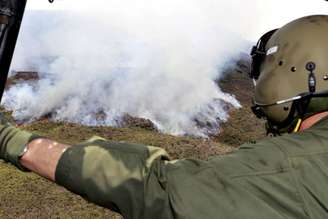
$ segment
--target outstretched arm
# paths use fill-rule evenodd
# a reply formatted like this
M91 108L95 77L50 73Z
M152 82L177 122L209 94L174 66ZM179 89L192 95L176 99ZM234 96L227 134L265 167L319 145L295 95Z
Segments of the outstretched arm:
M167 159L167 153L162 149L149 146L108 141L99 137L92 138L82 143L72 146L59 143L19 129L9 124L0 115L0 158L15 165L22 170L28 169L61 185L92 202L119 212L126 218L155 218L166 209L162 207L167 205L167 195L161 182L166 180L163 173L164 164ZM145 212L145 208L150 209Z

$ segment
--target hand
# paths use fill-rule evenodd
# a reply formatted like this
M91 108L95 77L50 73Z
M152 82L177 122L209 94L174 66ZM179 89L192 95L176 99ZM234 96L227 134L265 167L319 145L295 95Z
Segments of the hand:
M26 151L27 144L33 140L34 140L41 137L40 136L21 130L20 129L15 127L9 123L2 113L0 113L0 159L2 159L15 165L21 169L24 170L24 169L20 163L20 159Z

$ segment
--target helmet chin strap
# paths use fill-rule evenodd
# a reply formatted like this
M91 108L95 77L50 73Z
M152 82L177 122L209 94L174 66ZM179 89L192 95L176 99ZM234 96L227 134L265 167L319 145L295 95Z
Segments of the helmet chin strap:
M304 121L302 119L298 119L297 123L293 131L295 133L299 131L302 123Z

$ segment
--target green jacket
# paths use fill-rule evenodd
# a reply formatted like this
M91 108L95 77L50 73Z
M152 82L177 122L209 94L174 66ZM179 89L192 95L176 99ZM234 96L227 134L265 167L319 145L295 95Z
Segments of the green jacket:
M315 219L328 218L328 117L302 133L285 135L281 137L269 138L255 144L244 144L234 153L228 155L213 157L207 161L191 160L183 160L169 161L166 152L160 148L122 143L112 142L97 138L73 147L66 151L59 162L56 173L56 182L98 204L118 211L126 218L154 219L161 218L170 219L174 218L179 219L283 219L290 218L301 219L310 218Z

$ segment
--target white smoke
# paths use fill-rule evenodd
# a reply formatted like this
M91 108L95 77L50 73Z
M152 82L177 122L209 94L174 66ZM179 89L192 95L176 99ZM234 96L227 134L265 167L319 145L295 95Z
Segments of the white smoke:
M78 11L31 11L26 14L12 67L13 70L34 70L39 72L41 79L35 84L22 84L14 86L6 92L2 104L8 109L13 111L13 115L17 120L32 121L50 113L54 120L75 122L90 125L119 125L123 115L128 114L135 117L150 119L162 132L180 135L186 134L205 136L218 130L220 121L227 121L228 115L225 109L228 103L239 108L239 104L234 97L221 91L213 80L219 78L225 63L241 52L248 50L250 45L245 38L246 33L254 31L256 16L256 7L246 7L243 0L229 0L223 4L219 1L207 0L159 0L153 1L113 0L71 1L84 10ZM99 10L93 10L91 5L96 5ZM105 115L98 119L99 112ZM200 123L207 124L203 127Z

